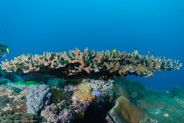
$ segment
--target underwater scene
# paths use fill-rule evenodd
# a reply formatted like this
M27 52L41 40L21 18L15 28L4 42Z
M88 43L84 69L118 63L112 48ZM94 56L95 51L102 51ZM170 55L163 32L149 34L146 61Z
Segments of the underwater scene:
M184 54L184 1L156 0L69 0L10 0L1 0L0 3L0 110L0 123L184 123L184 70L182 64L184 61L183 52Z

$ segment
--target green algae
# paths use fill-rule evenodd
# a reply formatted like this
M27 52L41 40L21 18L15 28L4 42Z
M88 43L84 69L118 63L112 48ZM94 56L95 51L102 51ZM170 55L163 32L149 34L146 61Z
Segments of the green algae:
M21 81L17 81L19 82L15 82L17 83L15 84L22 85L24 84L28 86L31 85L41 85L43 83L39 83L35 81L26 81L25 83Z
M17 81L16 84L20 85L25 84L21 81Z
M26 81L25 84L28 85L40 85L42 84L35 81Z

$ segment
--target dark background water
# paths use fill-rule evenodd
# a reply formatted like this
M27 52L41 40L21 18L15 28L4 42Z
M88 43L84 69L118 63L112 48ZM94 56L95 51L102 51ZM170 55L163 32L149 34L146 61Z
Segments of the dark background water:
M132 52L136 47L140 54L147 54L148 50L150 51L152 55L159 56L166 56L166 58L177 59L184 63L183 55L184 51L184 0L102 0L0 0L0 42L7 44L10 50L10 54L5 58L12 59L16 56L29 53L36 54L34 53L42 54L44 51L53 52L67 51L76 48L83 49L87 47L91 50L111 50L114 48L121 51ZM131 79L140 81L148 87L160 90L170 90L172 87L177 86L184 88L184 70L182 67L180 70L167 72L156 72L154 78L149 78L129 76Z

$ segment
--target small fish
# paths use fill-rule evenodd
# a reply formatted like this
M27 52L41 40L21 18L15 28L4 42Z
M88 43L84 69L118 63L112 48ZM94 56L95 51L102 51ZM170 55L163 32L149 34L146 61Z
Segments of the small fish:
M148 54L150 54L150 51L148 51Z
M116 49L113 49L112 51L113 55L116 51Z
M7 52L9 55L9 48L7 48Z
M136 55L138 55L138 51L135 47L135 49L133 53Z

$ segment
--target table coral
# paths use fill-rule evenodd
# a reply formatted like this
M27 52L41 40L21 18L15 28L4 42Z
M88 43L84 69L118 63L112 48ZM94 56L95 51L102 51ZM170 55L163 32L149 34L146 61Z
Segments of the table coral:
M2 69L7 70L7 72L17 72L22 71L25 73L32 73L47 74L54 75L57 77L61 77L69 78L73 77L76 79L81 77L93 75L102 77L103 78L107 78L120 76L123 77L129 74L133 74L141 76L147 76L145 77L153 76L153 72L155 71L170 70L174 70L178 69L183 65L179 61L168 59L166 61L165 56L162 60L161 57L150 56L146 55L147 56L131 53L122 52L118 51L117 53L112 53L109 51L104 52L104 51L100 52L90 51L86 48L83 52L78 49L70 51L68 55L66 52L53 53L45 52L41 55L36 54L34 55L29 54L27 55L24 54L20 56L14 58L14 60L9 61L7 60L1 64Z

